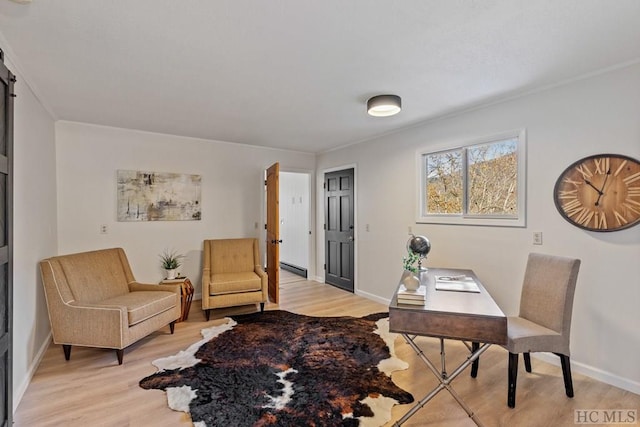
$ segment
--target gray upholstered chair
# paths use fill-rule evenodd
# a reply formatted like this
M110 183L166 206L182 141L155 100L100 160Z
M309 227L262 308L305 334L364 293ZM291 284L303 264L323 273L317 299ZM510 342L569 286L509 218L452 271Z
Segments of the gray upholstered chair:
M515 408L516 385L519 353L523 353L526 371L531 372L530 352L552 352L560 357L563 373L566 394L569 398L574 396L570 367L570 332L574 294L581 260L541 254L531 253L528 258L521 295L519 317L508 317L508 341L506 347L509 353L508 384L508 407Z
M261 312L264 308L264 304L268 301L268 284L267 275L261 266L258 239L252 238L241 238L237 239L204 240L202 284L202 307L208 322L211 309L260 303Z

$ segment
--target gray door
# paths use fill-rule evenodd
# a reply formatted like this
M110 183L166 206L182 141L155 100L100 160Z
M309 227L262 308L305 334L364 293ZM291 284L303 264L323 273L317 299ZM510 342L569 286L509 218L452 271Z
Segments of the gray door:
M346 170L326 173L324 181L325 221L325 282L354 293L354 168Z
M11 219L12 205L12 187L13 111L13 86L16 78L3 64L3 55L0 49L0 193L0 403L0 426L10 426L12 422L12 262L12 223Z

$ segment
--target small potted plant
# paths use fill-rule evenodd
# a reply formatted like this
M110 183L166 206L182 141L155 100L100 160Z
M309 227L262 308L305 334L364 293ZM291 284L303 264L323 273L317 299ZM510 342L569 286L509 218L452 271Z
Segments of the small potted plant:
M417 290L420 284L419 278L417 277L418 271L418 267L416 267L416 263L420 260L420 256L416 253L409 249L406 257L403 257L403 267L405 271L403 275L402 281L407 290Z
M166 270L167 274L167 279L174 279L176 276L176 272L178 268L182 265L181 259L184 258L184 255L178 254L174 251L165 250L160 256L161 262L161 266Z

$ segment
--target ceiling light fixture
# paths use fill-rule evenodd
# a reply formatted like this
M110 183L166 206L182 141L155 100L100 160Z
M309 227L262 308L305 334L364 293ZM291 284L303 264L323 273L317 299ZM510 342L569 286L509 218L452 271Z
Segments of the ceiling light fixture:
M370 98L367 102L367 111L369 115L377 117L383 117L395 115L401 111L401 98L396 95L379 95Z

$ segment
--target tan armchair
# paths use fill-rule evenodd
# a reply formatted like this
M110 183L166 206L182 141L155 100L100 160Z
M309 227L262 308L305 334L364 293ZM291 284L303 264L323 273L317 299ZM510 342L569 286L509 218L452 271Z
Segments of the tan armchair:
M259 303L263 312L265 303L268 299L267 291L268 287L267 276L261 265L258 240L254 238L246 238L242 239L204 240L202 287L202 306L208 322L211 309Z
M173 334L175 321L181 316L179 287L153 284L143 284L136 282L123 249L119 248L101 250L58 256L42 260L40 264L54 343L63 345L66 360L70 359L71 345L116 349L118 363L122 364L124 348L164 326L169 325Z

